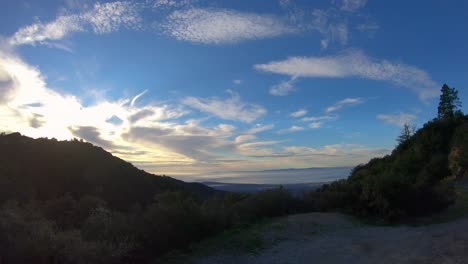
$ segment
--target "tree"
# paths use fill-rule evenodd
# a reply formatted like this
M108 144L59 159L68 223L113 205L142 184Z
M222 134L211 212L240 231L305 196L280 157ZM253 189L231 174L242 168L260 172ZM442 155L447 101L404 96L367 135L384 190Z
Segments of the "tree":
M407 123L405 123L402 129L401 133L397 139L397 141L400 145L401 144L407 141L413 134L414 136L415 130L416 132L416 127Z
M460 109L461 107L461 102L458 96L458 92L455 88L451 88L446 84L444 84L441 90L440 100L438 108L438 118L441 119L446 119L453 118L457 113L461 113Z

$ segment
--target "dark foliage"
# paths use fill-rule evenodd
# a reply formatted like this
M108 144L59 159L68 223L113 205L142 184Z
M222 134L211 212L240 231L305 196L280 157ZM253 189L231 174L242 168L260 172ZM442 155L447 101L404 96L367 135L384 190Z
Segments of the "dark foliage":
M453 183L457 175L464 175L468 166L467 160L468 142L466 135L468 124L468 118L459 115L452 118L435 120L428 123L413 135L404 141L389 155L382 158L373 159L366 164L355 168L348 179L325 185L317 191L306 195L306 201L323 210L341 209L361 216L376 217L389 221L396 221L409 217L426 215L447 207L454 199L454 192Z
M167 177L155 176L140 170L97 147L76 140L59 142L53 139L32 139L15 133L0 136L0 218L0 263L145 263L152 262L169 251L186 247L190 244L231 227L252 223L263 218L283 215L303 210L302 203L283 188L269 190L252 195L244 194L225 194L200 184L190 184Z
M169 177L153 175L138 169L131 164L113 156L101 148L77 140L67 141L58 141L54 139L34 139L23 136L18 133L0 136L0 175L0 202L11 199L26 201L33 199L40 200L49 200L64 196L67 192L75 200L87 195L102 198L112 209L127 210L136 203L145 206L152 203L154 195L166 191L187 191L201 197L208 197L215 193L213 189L197 183L186 183Z
M455 88L451 88L446 84L445 83L441 89L441 92L439 104L438 109L438 118L441 119L447 119L452 118L456 115L461 113L460 109L461 107L461 102L458 96L458 92Z

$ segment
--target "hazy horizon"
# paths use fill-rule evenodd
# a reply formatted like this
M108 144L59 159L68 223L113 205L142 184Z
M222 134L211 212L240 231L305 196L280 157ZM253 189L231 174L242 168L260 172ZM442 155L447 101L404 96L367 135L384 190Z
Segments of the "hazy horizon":
M314 168L278 170L256 171L248 171L224 172L213 173L205 175L166 175L182 180L192 182L216 182L223 183L246 184L297 184L320 183L324 183L331 182L335 180L343 179L348 177L353 167L331 167L327 168Z

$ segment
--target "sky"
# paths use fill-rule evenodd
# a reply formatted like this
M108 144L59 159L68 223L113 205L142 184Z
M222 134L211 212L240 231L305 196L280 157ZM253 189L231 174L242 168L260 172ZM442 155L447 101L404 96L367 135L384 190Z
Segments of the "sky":
M221 172L254 171L296 168L354 166L390 153L403 124L408 123L419 127L436 116L440 88L445 83L458 89L461 102L468 102L468 15L468 0L390 1L362 0L251 0L247 1L197 0L96 1L60 0L0 0L0 132L17 132L32 137L45 137L63 140L78 138L99 146L149 172L174 176L188 180L195 175L211 175Z

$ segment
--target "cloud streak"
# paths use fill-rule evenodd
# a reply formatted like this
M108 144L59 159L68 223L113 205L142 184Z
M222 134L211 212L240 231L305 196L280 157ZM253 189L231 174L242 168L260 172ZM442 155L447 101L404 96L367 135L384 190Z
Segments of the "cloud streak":
M354 12L362 8L367 4L368 0L342 0L341 3L340 9L346 11L350 12Z
M334 9L328 10L316 9L312 11L312 23L309 27L312 29L317 31L322 34L323 38L320 43L323 49L327 49L330 43L334 42L338 42L342 45L346 45L348 41L349 36L348 23L344 20L342 20L340 15Z
M392 115L386 114L381 114L377 115L377 119L382 120L387 123L390 124L396 125L402 127L405 125L403 124L409 124L413 122L413 121L417 119L417 116L412 114L406 113L400 113L398 114L390 114Z
M329 113L337 111L343 108L360 104L364 102L363 99L359 98L346 98L337 102L333 105L326 108L324 112Z
M234 43L242 41L277 37L285 34L294 33L296 30L280 18L273 15L262 15L226 9L203 8L191 8L189 9L176 11L167 17L166 21L163 26L164 32L168 35L177 39L196 43L211 44L219 44Z
M71 34L77 32L81 32L91 30L97 34L104 34L116 31L123 27L135 29L141 27L142 18L139 13L139 8L137 4L130 2L124 2L119 1L107 3L97 3L89 10L79 14L66 15L57 17L54 21L47 23L38 22L20 29L10 38L10 44L15 45L25 45L48 44L48 41L54 41L62 39Z
M299 126L291 126L291 127L286 129L282 129L278 131L279 134L283 134L296 132L304 130L304 128Z
M249 123L254 121L260 117L267 113L267 110L261 106L256 104L242 102L239 95L231 92L231 97L225 100L217 98L206 98L188 97L182 100L182 103L192 108L199 110L199 111L212 114L222 119L231 120L235 120Z
M307 114L307 110L303 109L301 109L297 111L290 114L291 117L295 117L296 118L301 117Z
M292 80L285 81L280 83L273 86L269 91L270 94L276 96L285 96L295 91L296 90L293 85L295 81L296 78L294 77L290 79Z
M285 60L279 61L274 61L264 64L253 65L255 69L260 71L286 75L293 77L314 78L348 78L355 77L372 80L381 81L387 81L402 87L410 89L417 93L420 99L424 100L438 96L438 91L436 82L432 80L428 73L418 67L406 64L393 62L386 60L378 60L369 57L359 50L349 50L335 56L313 57L291 57Z

